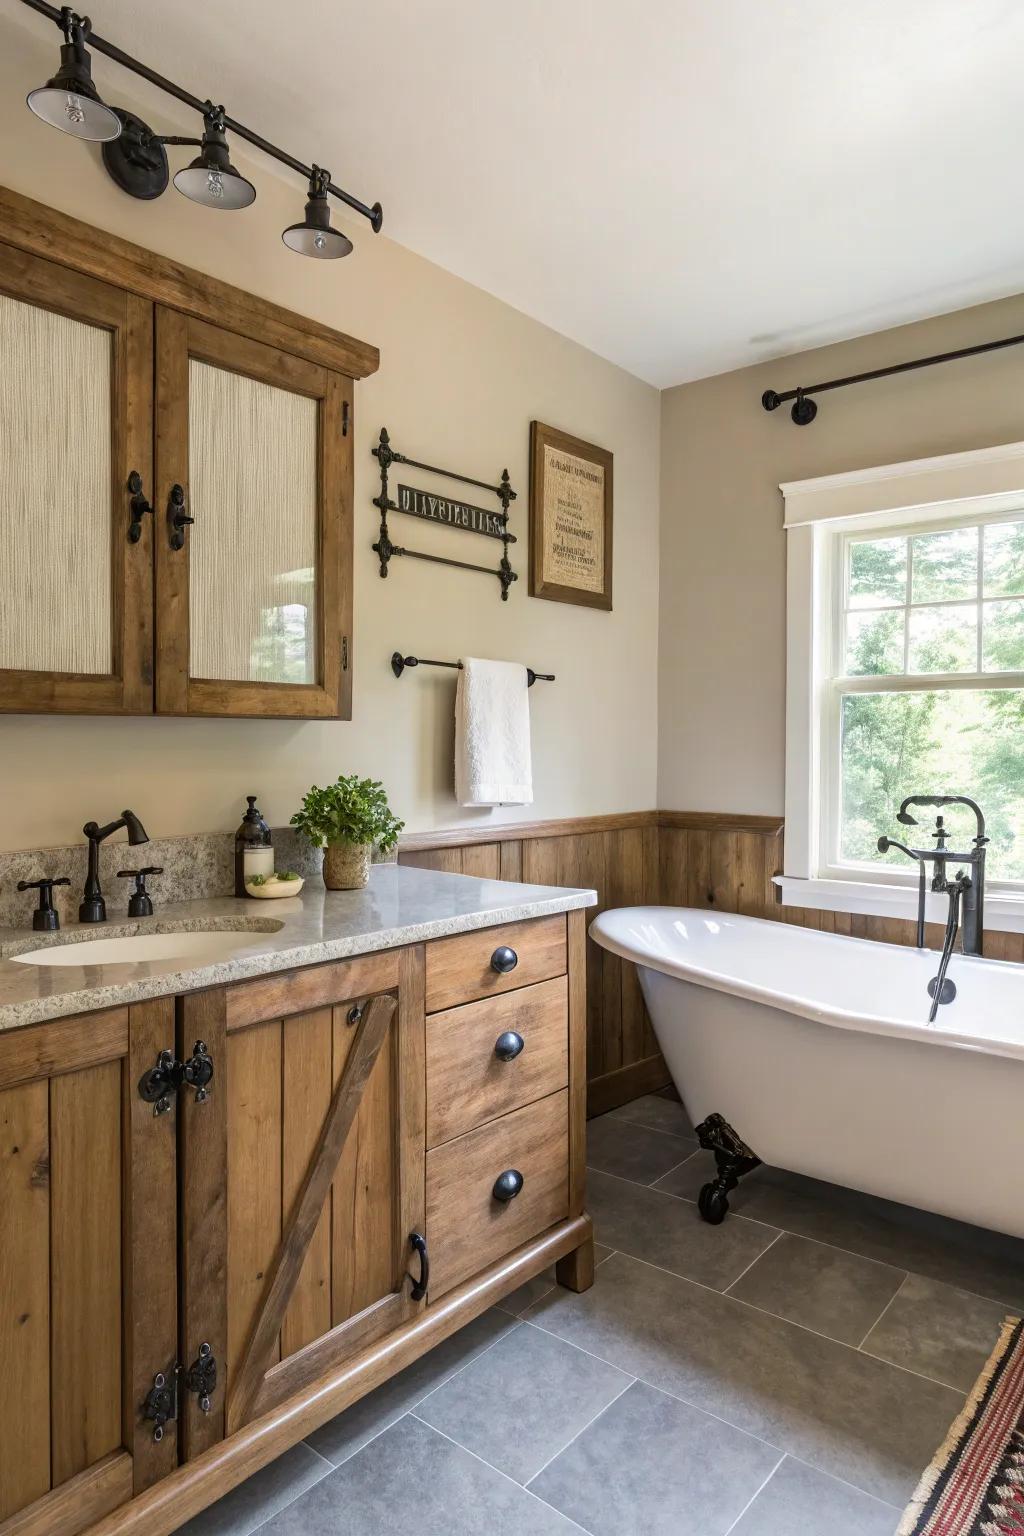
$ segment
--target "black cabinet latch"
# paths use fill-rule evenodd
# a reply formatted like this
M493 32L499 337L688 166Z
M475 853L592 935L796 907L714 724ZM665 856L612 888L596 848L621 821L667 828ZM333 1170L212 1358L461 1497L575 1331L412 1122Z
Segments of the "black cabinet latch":
M185 1369L177 1362L154 1377L153 1384L142 1405L141 1418L154 1424L153 1440L158 1443L163 1439L166 1423L177 1421L179 1414L179 1385L183 1376L185 1389L197 1397L199 1410L205 1414L211 1412L211 1399L217 1385L217 1365L209 1342L203 1342L200 1347L196 1360Z
M154 1114L158 1116L168 1112L171 1107L172 1096L188 1085L195 1088L195 1103L203 1103L209 1098L209 1087L214 1075L214 1063L204 1042L196 1041L192 1056L184 1062L177 1060L171 1050L159 1052L155 1066L142 1075L138 1085L139 1096L146 1102L154 1104Z

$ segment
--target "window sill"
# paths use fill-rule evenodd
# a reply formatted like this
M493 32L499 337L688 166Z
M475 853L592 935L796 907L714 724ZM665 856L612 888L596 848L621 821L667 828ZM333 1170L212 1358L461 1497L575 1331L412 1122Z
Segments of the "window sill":
M834 911L915 921L917 914L917 888L856 881L775 876L774 883L780 891L782 905L807 909ZM985 927L990 931L1024 933L1024 896L987 891L985 898ZM929 892L926 899L926 919L930 922L944 923L948 914L948 901L944 896Z

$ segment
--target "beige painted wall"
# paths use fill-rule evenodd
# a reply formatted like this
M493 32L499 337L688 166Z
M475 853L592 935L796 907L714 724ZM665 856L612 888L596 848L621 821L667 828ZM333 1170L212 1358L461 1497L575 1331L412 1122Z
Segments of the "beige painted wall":
M788 404L769 416L759 405L765 387L779 391L1024 331L1024 295L675 388L662 395L662 491L659 755L659 802L664 808L781 814L784 806L785 658L785 557L780 482L1024 439L1024 349L1013 349L820 396L818 419L803 429L790 422Z
M234 828L253 790L271 822L286 821L304 787L353 770L383 778L396 810L413 830L471 822L485 836L489 822L651 808L656 792L659 392L381 236L357 218L342 221L356 243L355 255L338 264L303 260L282 246L280 230L301 217L304 188L279 180L267 161L246 166L259 188L253 209L227 216L200 209L170 189L157 204L133 203L106 179L96 149L77 144L36 121L23 106L24 92L53 71L57 30L25 13L28 22L0 20L0 181L73 214L376 344L383 354L380 374L356 387L355 700L352 724L5 717L0 720L0 847L23 848L77 840L84 821L134 807L153 835ZM376 533L373 444L382 423L402 450L489 479L507 465L519 496L513 512L519 582L503 605L496 580L399 559L381 582L369 547ZM534 417L601 444L615 452L615 610L610 614L532 599L527 594L528 429ZM387 660L394 649L449 659L465 653L517 659L558 677L531 690L536 803L522 811L461 812L451 792L454 674L424 670L395 682ZM109 99L140 111L163 132L193 131L185 114L169 119L155 93L137 99L130 76L100 60L96 72ZM409 544L466 559L495 555L489 543L402 519ZM355 165L341 179L370 201L381 189L363 186ZM175 166L187 152L171 150Z

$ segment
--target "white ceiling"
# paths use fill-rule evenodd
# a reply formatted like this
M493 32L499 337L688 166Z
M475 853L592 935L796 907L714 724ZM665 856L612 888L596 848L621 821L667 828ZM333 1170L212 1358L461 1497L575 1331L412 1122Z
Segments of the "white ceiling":
M1024 3L1020 0L573 0L147 0L95 0L90 11L100 32L297 153L332 168L336 180L367 202L380 198L391 237L659 386L665 386L1024 289ZM94 67L101 90L116 103L119 67L99 58ZM58 35L49 23L7 0L21 23ZM342 221L357 240L373 238L361 220Z

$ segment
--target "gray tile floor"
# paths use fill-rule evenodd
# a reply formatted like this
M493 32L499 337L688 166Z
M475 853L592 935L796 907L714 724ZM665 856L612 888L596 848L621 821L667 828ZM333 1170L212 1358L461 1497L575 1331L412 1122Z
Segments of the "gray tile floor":
M595 1287L576 1297L542 1275L260 1473L185 1528L193 1536L366 1536L409 1530L423 1536L547 1536L580 1531L599 1536L893 1536L899 1513L988 1355L1006 1310L1024 1305L1024 1244L776 1170L758 1169L732 1197L733 1213L719 1229L701 1222L693 1201L711 1169L678 1102L668 1093L648 1096L590 1123L589 1201L600 1245Z

